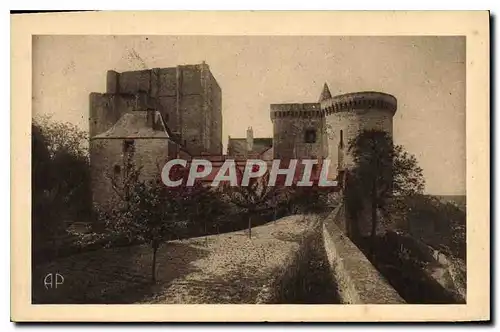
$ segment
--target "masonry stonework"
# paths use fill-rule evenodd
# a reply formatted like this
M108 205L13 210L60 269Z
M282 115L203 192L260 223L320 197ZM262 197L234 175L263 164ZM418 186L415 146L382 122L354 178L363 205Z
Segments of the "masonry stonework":
M105 94L92 93L90 99L90 108L91 136L101 133L110 127L124 113L131 109L127 105L127 101L131 102L137 94L141 93L156 101L154 108L161 113L169 129L178 136L181 142L194 154L205 152L212 154L222 154L222 96L220 87L207 64L203 63L195 65L185 65L169 68L159 68L119 73L115 71L108 71L106 79L107 90Z
M178 157L180 150L195 156L222 156L222 91L207 64L183 65L167 68L158 68L124 72L108 71L106 77L106 93L90 93L89 129L91 138L91 161L96 187L96 198L99 202L109 191L108 185L97 183L108 181L103 176L124 157L122 151L124 140L135 139L136 157L144 172L157 173L157 161ZM250 127L245 138L228 138L228 153L230 157L246 157L270 159L330 159L329 179L336 179L342 170L353 166L348 151L349 143L363 129L381 129L393 135L393 117L397 108L396 98L389 94L371 91L350 93L333 97L325 83L318 102L279 104L270 104L270 117L273 124L273 138L254 138Z
M153 180L159 173L158 166L160 170L168 159L167 153L168 149L168 141L163 139L140 139L110 138L108 139L96 139L91 150L91 158L100 165L91 169L91 177L93 192L93 202L97 203L101 208L107 209L120 202L119 194L123 194L120 189L126 178L125 174L127 165L124 156L124 146L130 141L133 145L134 151L131 159L132 165L141 165L140 180ZM118 188L113 189L113 183L117 184Z
M326 151L325 146L324 134L323 136L325 122L324 118L321 114L320 103L307 103L303 104L271 104L271 118L273 122L273 137L274 159L287 159L302 158L319 159L324 157Z
M376 129L385 131L392 136L393 130L393 117L397 108L396 98L388 94L372 91L351 93L332 97L326 83L318 103L290 104L271 104L270 113L274 131L273 136L274 158L325 158L330 159L329 178L335 178L340 171L353 166L351 157L348 152L349 143L363 130ZM317 131L314 143L306 138L311 131Z

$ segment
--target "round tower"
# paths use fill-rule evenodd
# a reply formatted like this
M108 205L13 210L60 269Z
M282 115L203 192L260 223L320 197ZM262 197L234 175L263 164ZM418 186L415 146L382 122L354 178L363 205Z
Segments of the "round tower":
M330 160L330 174L337 174L339 170L343 170L352 166L352 159L348 153L349 142L356 137L358 133L364 130L381 130L387 132L392 136L393 130L393 117L397 108L397 101L395 97L389 94L369 91L370 92L357 92L340 95L321 101L321 110L325 117L325 127L328 144L328 157Z

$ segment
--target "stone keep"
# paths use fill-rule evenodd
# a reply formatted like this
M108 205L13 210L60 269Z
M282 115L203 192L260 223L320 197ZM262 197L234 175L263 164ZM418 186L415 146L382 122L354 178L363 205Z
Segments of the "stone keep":
M150 107L160 112L167 126L180 140L186 148L194 154L198 155L203 153L222 155L222 98L221 89L206 63L192 65L183 65L167 68L158 68L118 73L111 70L107 72L106 93L90 93L89 133L91 137L104 132L116 123L123 114L134 109L135 102L138 94L142 94L146 98L151 101Z
M105 209L114 206L120 199L116 184L123 184L129 174L130 165L141 169L141 178L145 180L153 179L160 174L161 168L167 160L177 157L179 151L177 142L183 144L192 154L199 155L203 153L222 155L222 131L221 90L206 63L196 65L186 65L169 68L159 68L118 73L114 71L108 71L106 79L106 93L90 93L89 109L90 159L93 203Z

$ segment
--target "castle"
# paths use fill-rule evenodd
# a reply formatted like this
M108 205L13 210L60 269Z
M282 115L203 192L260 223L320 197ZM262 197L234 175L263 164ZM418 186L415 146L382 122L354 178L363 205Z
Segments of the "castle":
M264 160L309 158L330 160L329 177L335 178L339 172L352 164L347 149L348 142L362 129L378 129L393 134L393 117L397 108L396 98L391 95L379 92L356 92L332 97L326 82L317 102L270 105L270 117L273 124L273 137L254 138L252 129L248 128L246 138L228 138L227 156L222 154L222 98L221 89L206 63L198 64L118 73L114 71L107 71L106 93L90 93L89 119L91 174L94 203L104 207L114 203L115 191L111 179L123 179L129 170L127 166L132 162L141 168L141 177L147 178L157 175L166 161L173 158L190 158L202 156L213 160L259 158Z

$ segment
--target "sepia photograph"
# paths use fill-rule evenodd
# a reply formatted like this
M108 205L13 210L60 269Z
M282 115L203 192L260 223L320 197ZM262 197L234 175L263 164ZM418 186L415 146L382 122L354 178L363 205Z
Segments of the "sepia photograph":
M300 305L296 309L326 305L395 305L399 308L414 305L470 305L471 233L468 178L470 136L467 131L469 38L464 34L261 34L104 33L35 34L31 35L31 117L24 113L26 123L29 119L30 166L28 238L29 288L25 290L31 305L156 305ZM477 245L489 243L489 218L477 223L486 229ZM482 264L489 265L488 251Z

